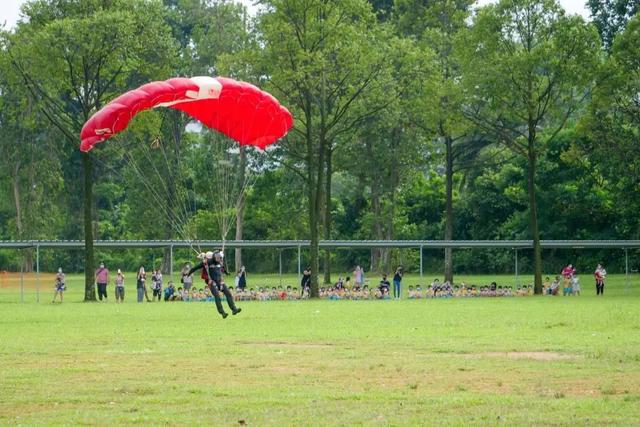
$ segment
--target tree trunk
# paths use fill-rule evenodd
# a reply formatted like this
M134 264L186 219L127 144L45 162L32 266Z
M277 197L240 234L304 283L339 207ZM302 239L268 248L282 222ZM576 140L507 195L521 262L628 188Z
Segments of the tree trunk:
M540 238L538 225L536 196L535 189L535 179L536 157L533 144L534 144L530 137L528 153L528 184L530 219L530 229L534 245L533 249L534 261L534 290L535 294L542 294L542 264Z
M173 272L171 271L172 269L172 261L171 259L172 255L172 251L170 247L167 247L163 249L163 256L162 260L161 269L162 274L171 276Z
M332 158L333 150L328 148L326 155L326 169L325 184L324 199L325 203L324 208L324 240L331 240L331 194L332 172ZM331 253L329 249L324 249L324 284L331 284Z
M92 160L88 153L82 153L82 160L84 175L84 228L85 250L85 296L84 301L96 301L94 278L94 258L93 235L92 221L93 195L93 173Z
M446 196L445 219L445 232L444 239L449 241L453 239L453 165L452 140L451 135L444 135L445 140L446 162ZM452 248L445 248L445 264L444 268L445 280L453 284Z

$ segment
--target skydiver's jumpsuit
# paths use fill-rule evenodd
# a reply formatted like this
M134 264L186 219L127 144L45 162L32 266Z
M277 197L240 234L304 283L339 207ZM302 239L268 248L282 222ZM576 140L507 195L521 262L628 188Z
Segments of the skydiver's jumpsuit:
M203 269L203 273L201 276L207 283L214 297L214 300L218 311L221 315L225 313L222 304L219 290L223 291L230 309L234 312L237 310L234 301L233 296L222 279L222 265L216 261L206 259L192 268L186 275L187 276L198 270Z

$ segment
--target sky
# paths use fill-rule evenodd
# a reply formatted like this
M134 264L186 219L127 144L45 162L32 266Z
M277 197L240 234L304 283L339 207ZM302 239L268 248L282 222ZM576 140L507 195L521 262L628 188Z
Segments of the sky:
M19 18L19 14L20 6L27 1L25 0L0 0L0 26L6 23L7 27L12 28ZM560 0L560 2L567 12L573 14L579 14L586 18L589 18L589 12L585 4L587 0ZM248 6L250 10L255 9L252 5L253 0L239 0ZM483 5L495 2L495 0L478 0L479 5Z

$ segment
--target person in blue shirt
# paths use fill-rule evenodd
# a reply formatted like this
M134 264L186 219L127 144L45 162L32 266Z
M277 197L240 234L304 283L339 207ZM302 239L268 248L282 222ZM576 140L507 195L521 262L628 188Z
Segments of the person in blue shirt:
M175 291L174 286L172 281L169 281L168 285L164 290L164 300L165 302L171 300L173 296Z

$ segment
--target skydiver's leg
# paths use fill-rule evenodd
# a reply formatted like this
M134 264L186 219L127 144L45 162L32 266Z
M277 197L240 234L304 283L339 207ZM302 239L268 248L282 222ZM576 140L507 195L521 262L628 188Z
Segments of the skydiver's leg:
M233 314L236 314L241 311L240 309L236 308L233 296L227 286L223 283L221 286L223 292L225 296L230 309L232 310Z
M224 318L228 315L227 314L224 310L221 301L220 294L216 285L212 280L209 285L211 291L216 305L217 310Z

